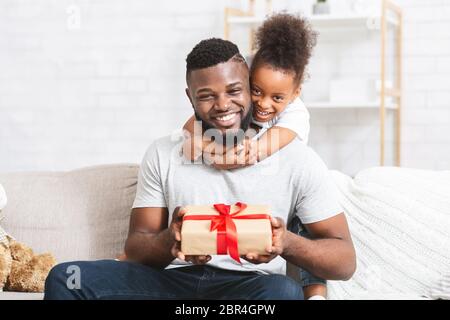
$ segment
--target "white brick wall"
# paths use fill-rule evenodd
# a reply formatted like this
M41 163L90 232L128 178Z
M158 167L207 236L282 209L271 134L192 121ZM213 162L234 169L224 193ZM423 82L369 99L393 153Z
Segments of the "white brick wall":
M450 69L448 63L450 55L450 2L445 0L422 1L416 0L396 0L404 9L404 46L405 52L404 75L404 95L403 128L402 132L404 142L402 146L403 158L402 164L407 167L414 167L439 170L450 170Z
M120 162L140 162L147 147L155 138L168 134L182 125L192 111L184 93L185 57L192 47L203 38L223 35L223 9L225 1L196 0L187 2L174 0L159 2L139 0L128 1L120 0L61 1L39 0L16 1L2 0L0 4L0 171L25 170L65 170L87 165Z
M140 162L145 150L151 141L180 127L192 112L184 93L184 57L199 40L213 36L223 36L223 8L227 3L238 7L239 1L225 0L214 1L204 0L181 1L109 0L0 0L0 171L33 170L66 170L88 165L119 162ZM450 166L450 29L450 2L445 0L398 0L405 12L404 114L403 129L403 166L448 170ZM320 110L312 112L311 144L331 167L352 174L365 167L378 164L378 124L376 111L357 110L345 112ZM355 76L362 72L369 76L377 76L378 51L371 51L369 43L355 42L348 48L331 37L324 36L311 65L311 80L305 87L305 95L311 97L327 96L328 92L321 85L315 86L314 82L330 81L329 69ZM306 10L312 1L275 1L276 9ZM368 38L365 32L355 36Z

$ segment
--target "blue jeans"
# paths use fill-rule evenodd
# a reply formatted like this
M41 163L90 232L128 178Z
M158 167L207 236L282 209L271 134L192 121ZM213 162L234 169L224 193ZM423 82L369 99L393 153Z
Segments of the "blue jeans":
M60 264L53 268L46 279L44 300L61 299L198 299L226 299L239 300L243 299L268 300L298 300L303 299L302 288L293 280L283 275L262 275L255 272L245 272L224 270L206 265L191 266L162 270L135 263L111 260L102 260L89 262L72 262ZM74 268L78 270L79 282L74 281Z
M302 287L303 287L315 284L319 284L327 286L326 285L327 281L323 279L315 276L309 272L300 268L297 269L299 269L300 277L301 281L300 282ZM288 229L292 232L306 238L310 238L310 236L306 230L304 228L300 220L296 215L289 224Z

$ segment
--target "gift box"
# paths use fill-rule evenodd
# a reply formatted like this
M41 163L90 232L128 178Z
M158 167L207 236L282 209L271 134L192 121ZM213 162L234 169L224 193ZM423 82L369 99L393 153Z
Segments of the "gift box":
M200 206L185 206L186 212L183 217L183 221L181 233L181 251L186 255L203 255L228 254L234 259L240 263L239 256L252 252L260 254L268 254L266 249L272 245L272 230L270 220L271 215L269 207L264 205L248 205L239 202L234 205L219 204Z

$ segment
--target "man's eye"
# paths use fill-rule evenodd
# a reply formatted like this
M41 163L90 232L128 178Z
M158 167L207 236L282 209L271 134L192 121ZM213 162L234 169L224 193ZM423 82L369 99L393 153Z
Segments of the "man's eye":
M234 89L230 91L230 94L237 94L241 93L241 89Z
M204 96L200 96L199 95L198 100L208 100L212 98L212 95L202 95Z

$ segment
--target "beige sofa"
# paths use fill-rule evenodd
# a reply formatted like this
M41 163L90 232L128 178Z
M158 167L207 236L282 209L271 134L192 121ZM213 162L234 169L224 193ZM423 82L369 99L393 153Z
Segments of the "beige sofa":
M2 213L6 218L1 222L4 229L18 240L30 245L35 252L39 253L48 251L54 254L58 262L114 258L123 251L124 244L128 230L130 210L135 196L137 182L138 164L122 164L120 165L108 165L91 167L67 172L60 172L12 173L0 174L0 181L7 193L8 202L6 207ZM41 299L43 294L37 294L6 292L0 292L0 299Z
M336 171L330 171L339 191L340 201L346 213L357 253L358 267L354 276L349 282L329 282L329 299L403 299L450 298L450 278L449 274L450 253L450 171L442 172L393 168L372 168L362 171L352 178ZM129 217L136 190L138 169L137 164L121 164L90 167L66 172L50 172L0 173L0 182L6 190L8 203L2 214L6 217L0 224L17 239L30 245L37 253L51 251L59 262L113 258L122 252L128 229ZM0 292L0 299L42 299L42 294Z

